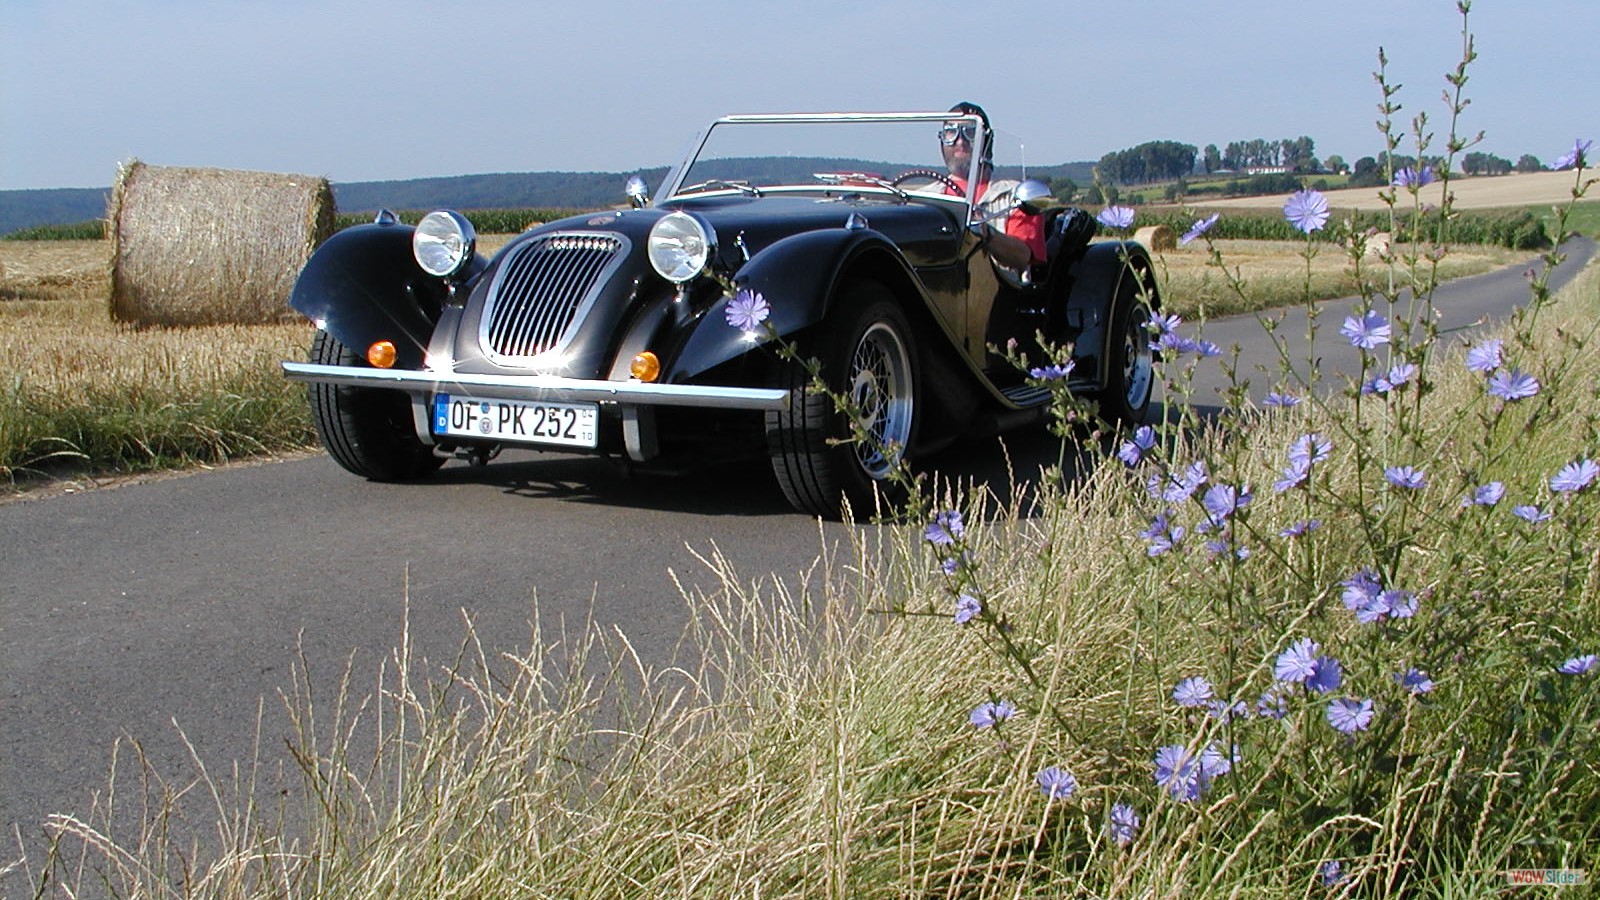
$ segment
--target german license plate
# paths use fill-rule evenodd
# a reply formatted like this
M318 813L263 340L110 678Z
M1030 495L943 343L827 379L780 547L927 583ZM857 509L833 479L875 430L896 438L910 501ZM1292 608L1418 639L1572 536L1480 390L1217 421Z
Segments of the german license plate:
M438 393L433 400L433 431L434 435L482 438L511 442L547 444L592 448L597 446L598 405L593 403L527 402L483 399Z

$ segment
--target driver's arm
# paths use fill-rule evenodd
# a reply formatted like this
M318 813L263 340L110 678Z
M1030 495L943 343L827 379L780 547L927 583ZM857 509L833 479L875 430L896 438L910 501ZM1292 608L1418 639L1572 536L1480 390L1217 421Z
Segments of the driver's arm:
M1005 268L1020 272L1026 269L1031 264L1033 255L1027 243L996 228L991 223L986 223L981 226L981 235L991 257L994 261Z

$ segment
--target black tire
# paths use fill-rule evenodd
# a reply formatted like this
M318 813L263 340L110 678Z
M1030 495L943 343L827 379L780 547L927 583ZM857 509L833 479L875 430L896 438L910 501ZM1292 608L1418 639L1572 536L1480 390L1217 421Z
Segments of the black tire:
M827 518L840 518L846 501L857 514L874 509L879 500L892 506L903 500L904 487L890 478L913 443L917 394L917 361L908 321L888 290L876 283L856 283L839 295L834 312L818 333L814 347L801 348L817 360L829 390L850 398L872 440L859 441L847 415L836 408L830 397L810 389L811 375L803 365L786 362L780 383L792 390L790 409L767 413L766 434L773 470L788 500L799 511Z
M1111 317L1111 327L1106 336L1107 383L1099 398L1100 416L1114 426L1136 426L1144 421L1152 395L1154 379L1154 353L1151 347L1150 310L1140 293L1137 279L1125 271L1119 279Z
M409 396L401 391L340 386L314 382L309 385L309 400L313 421L321 443L331 457L349 472L376 481L407 481L423 478L440 467L444 460L416 436ZM310 347L310 358L312 363L348 366L365 366L365 361L326 332L318 330Z

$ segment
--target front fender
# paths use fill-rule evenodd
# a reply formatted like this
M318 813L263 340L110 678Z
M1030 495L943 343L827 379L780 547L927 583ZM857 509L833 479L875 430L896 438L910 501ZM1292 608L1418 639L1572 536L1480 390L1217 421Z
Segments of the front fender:
M789 236L769 245L743 265L733 280L737 292L750 291L761 294L771 309L763 331L751 336L727 324L726 309L732 297L720 296L697 321L668 375L668 381L681 381L733 359L771 340L773 334L784 339L825 319L840 275L855 257L877 246L890 247L883 235L865 229L823 229Z
M1072 264L1064 284L1052 285L1053 289L1066 291L1064 302L1053 304L1062 316L1049 331L1073 345L1073 357L1078 373L1093 373L1097 386L1104 387L1107 382L1107 340L1112 321L1113 305L1120 294L1127 293L1137 297L1138 283L1134 282L1131 292L1125 282L1140 278L1150 292L1149 299L1152 310L1159 308L1149 254L1142 245L1131 241L1108 241L1090 245L1083 257Z
M343 344L359 353L378 340L391 340L397 348L396 367L421 369L428 341L447 292L444 283L420 270L411 251L411 237L414 229L407 225L374 223L345 229L333 235L314 252L296 281L289 304ZM473 262L481 269L481 259Z

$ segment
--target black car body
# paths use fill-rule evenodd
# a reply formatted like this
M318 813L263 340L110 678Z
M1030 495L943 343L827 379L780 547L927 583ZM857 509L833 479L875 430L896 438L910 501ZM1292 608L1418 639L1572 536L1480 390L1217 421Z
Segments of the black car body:
M1148 255L1136 243L1090 241L1094 221L1077 209L1053 207L1038 182L1012 183L1003 197L960 194L926 148L939 128L978 120L948 113L728 116L707 129L651 202L640 185L629 185L634 206L542 224L515 238L489 260L478 254L466 218L441 210L412 229L390 216L336 234L312 255L290 301L318 325L309 363L284 362L287 376L308 382L318 432L330 455L353 473L377 480L421 479L452 454L483 461L506 445L595 452L643 463L748 450L766 451L786 495L802 511L831 516L872 501L900 460L961 436L1037 419L1052 393L997 350L1009 347L1047 363L1036 336L1072 352L1071 390L1098 399L1102 418L1126 423L1143 417L1154 377L1147 325L1156 302ZM1049 258L1017 271L1000 268L986 252L1000 216L1019 205L1043 218ZM979 146L967 182L986 182ZM834 396L812 389L818 373Z

